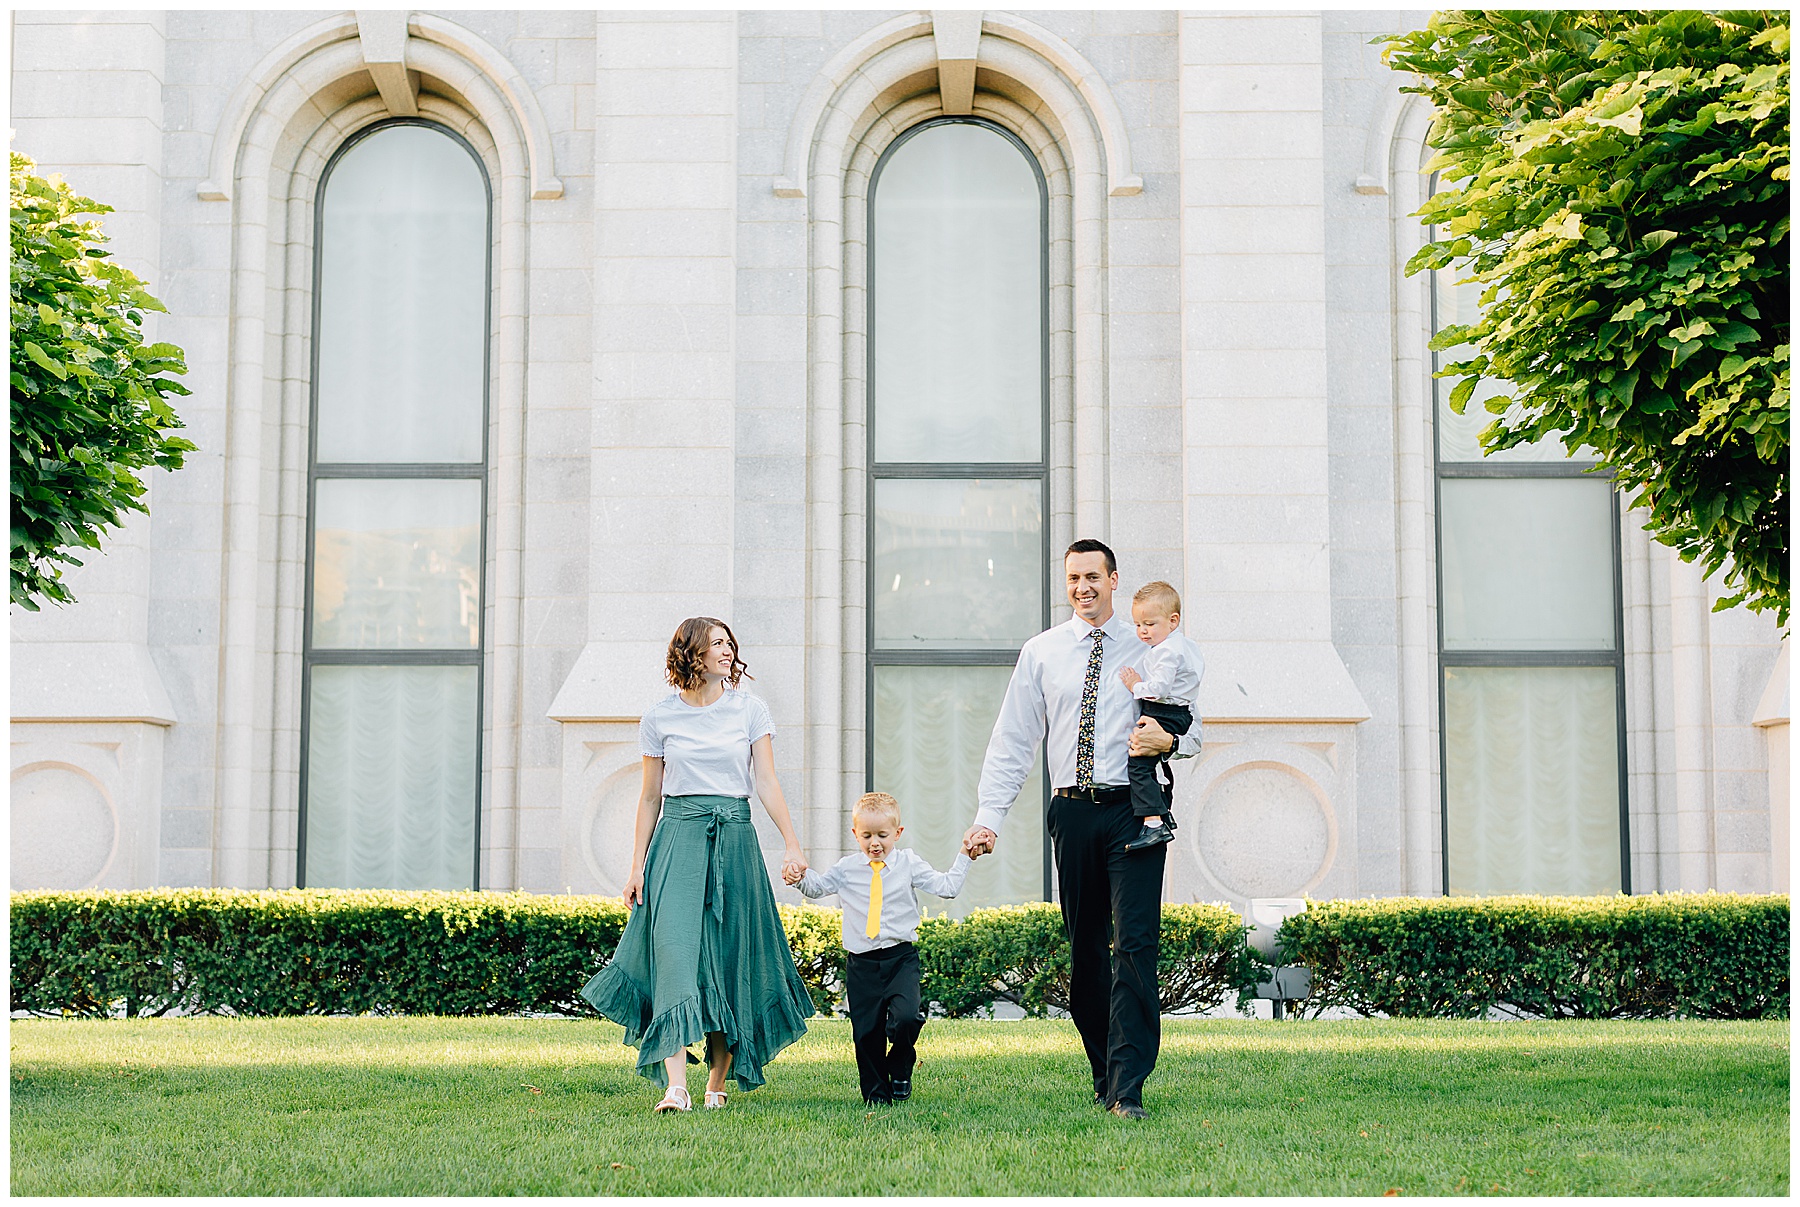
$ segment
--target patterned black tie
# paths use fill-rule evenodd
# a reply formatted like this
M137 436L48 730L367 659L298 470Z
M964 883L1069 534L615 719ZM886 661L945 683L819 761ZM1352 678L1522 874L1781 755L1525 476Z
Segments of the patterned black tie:
M1095 727L1099 689L1103 658L1103 629L1096 628L1088 635L1092 645L1087 664L1080 703L1076 766L1076 788L1088 789L1093 787Z

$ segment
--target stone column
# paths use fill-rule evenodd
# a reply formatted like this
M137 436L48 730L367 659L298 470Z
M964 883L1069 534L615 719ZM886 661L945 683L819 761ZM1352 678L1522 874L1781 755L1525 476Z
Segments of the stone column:
M66 577L79 603L34 614L12 609L12 887L144 887L158 882L163 733L176 718L148 647L150 519L140 513L103 538L102 552L77 551L85 565ZM75 191L115 207L101 219L112 257L158 291L163 165L164 14L160 11L67 13L46 10L14 13L12 148L37 160L40 175L61 174ZM155 339L153 315L146 334Z
M1354 725L1370 714L1331 641L1323 176L1322 37L1318 13L1263 15L1184 13L1180 19L1180 110L1186 598L1194 635L1210 659L1197 713L1205 718L1208 749L1187 780L1197 822L1184 849L1197 858L1205 896L1355 895Z
M731 619L733 569L737 15L599 12L595 98L595 251L587 643L548 712L563 725L562 884L579 891L619 892L628 873L638 776L636 721L667 690L662 673L666 644L680 619L699 613Z

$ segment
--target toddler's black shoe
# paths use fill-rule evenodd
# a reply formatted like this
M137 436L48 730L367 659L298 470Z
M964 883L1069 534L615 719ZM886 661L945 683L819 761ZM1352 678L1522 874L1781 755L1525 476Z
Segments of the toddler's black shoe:
M1141 827L1139 834L1125 844L1124 850L1128 852L1147 848L1172 841L1172 836L1169 825L1150 826L1146 824Z
M911 1078L891 1078L890 1085L891 1100L895 1102L903 1101L909 1098L911 1093Z

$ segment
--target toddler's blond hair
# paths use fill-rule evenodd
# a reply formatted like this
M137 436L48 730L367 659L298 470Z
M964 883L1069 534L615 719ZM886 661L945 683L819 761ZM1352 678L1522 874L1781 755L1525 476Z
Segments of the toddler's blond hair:
M851 819L853 826L858 819L867 816L883 817L897 824L900 822L900 811L897 801L892 795L881 792L869 792L860 796L853 807Z
M1144 603L1164 609L1165 615L1178 615L1181 611L1181 600L1178 592L1172 585L1164 581L1158 580L1147 583L1136 591L1133 597L1133 603Z

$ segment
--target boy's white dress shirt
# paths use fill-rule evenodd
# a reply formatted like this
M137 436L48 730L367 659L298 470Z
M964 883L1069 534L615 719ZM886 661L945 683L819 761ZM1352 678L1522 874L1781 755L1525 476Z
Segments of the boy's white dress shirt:
M979 783L975 823L998 833L1027 776L1036 767L1038 746L1045 741L1053 789L1075 786L1080 702L1094 627L1076 615L1032 638L1022 647L985 755ZM1118 677L1124 666L1138 667L1150 646L1138 639L1132 620L1117 610L1102 627L1102 666L1096 710L1093 781L1096 785L1122 787L1128 785L1128 742L1140 715L1135 698ZM1170 758L1192 757L1201 751L1201 726L1198 719L1177 741ZM1196 671L1203 675L1204 667L1196 649Z
M876 938L867 937L873 871L869 857L859 851L845 856L822 873L808 869L796 887L810 899L837 893L842 907L842 942L847 951L862 953L916 940L920 916L915 887L945 899L957 897L972 860L960 851L948 871L940 873L908 847L889 852L882 870L883 896Z
M1174 630L1158 645L1149 647L1135 668L1142 680L1131 689L1134 698L1190 707L1198 692L1204 659L1198 649L1180 630Z

